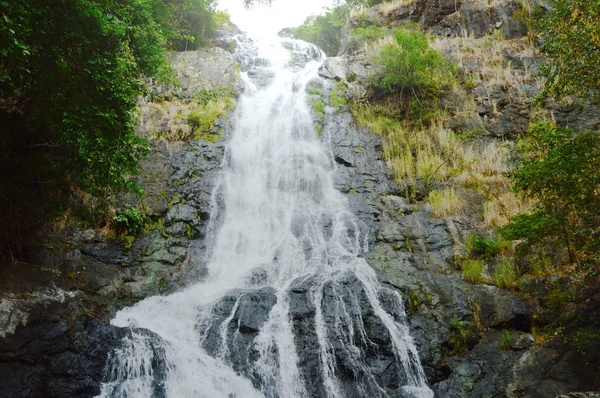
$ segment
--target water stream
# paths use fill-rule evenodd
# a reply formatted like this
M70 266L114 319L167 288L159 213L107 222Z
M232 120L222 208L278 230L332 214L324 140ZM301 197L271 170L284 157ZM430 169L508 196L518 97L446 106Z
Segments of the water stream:
M284 46L279 39L254 45L250 42L237 39L238 53L244 65L245 90L238 103L234 116L234 124L219 181L213 194L213 207L208 236L211 240L208 277L174 294L149 298L118 313L112 324L133 329L130 335L109 357L101 397L145 398L150 397L407 397L430 398L434 395L427 386L414 344L409 334L401 298L398 293L381 286L374 271L359 255L366 249L358 220L350 211L345 196L334 189L332 178L335 168L332 154L316 133L306 90L307 83L316 77L324 56L318 48L303 42L289 41Z

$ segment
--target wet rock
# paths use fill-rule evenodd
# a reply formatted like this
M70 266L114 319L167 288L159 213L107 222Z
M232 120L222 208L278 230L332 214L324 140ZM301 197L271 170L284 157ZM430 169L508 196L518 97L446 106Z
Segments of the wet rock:
M96 396L100 392L99 383L103 380L104 365L109 353L128 332L110 325L105 320L92 316L103 314L102 307L79 296L62 300L49 297L42 300L16 299L21 310L27 313L27 321L18 325L14 331L0 339L0 386L0 397L54 397L59 398Z

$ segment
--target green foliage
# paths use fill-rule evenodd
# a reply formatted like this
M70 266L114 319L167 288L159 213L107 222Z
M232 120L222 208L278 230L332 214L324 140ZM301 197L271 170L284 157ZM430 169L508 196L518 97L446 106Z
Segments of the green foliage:
M450 355L458 355L468 351L468 340L471 334L472 329L471 324L455 316L450 323L451 328L453 332L452 336L449 338L448 343L450 347Z
M203 90L198 92L193 96L197 99L201 105L205 105L212 101L224 99L234 97L237 95L237 91L233 87L227 86L220 87L208 90Z
M323 120L324 116L324 104L323 100L320 98L318 99L312 99L311 98L310 103L313 109L320 119Z
M314 126L315 130L317 136L320 137L322 136L323 124L320 122L316 122Z
M149 0L156 20L160 24L163 36L167 39L169 48L177 51L194 50L202 47L218 25L228 22L229 16L223 12L215 13L214 8L217 3L213 0Z
M543 15L539 11L529 19L535 33L542 41L541 49L547 58L547 62L541 66L541 73L546 79L545 92L558 98L562 98L568 95L575 95L600 105L600 76L597 69L600 63L600 8L598 1L574 0L555 0L551 11Z
M116 216L115 215L113 219L119 227L126 229L128 233L136 235L143 231L147 221L145 214L134 208L128 208L118 212Z
M302 25L294 28L286 28L279 32L281 36L304 40L312 43L318 46L329 56L335 56L338 52L343 35L343 31L349 11L348 5L341 5L331 8L329 8L324 15L311 16L306 19Z
M135 100L143 89L141 78L145 76L166 76L168 67L162 51L165 43L160 24L155 20L151 3L131 0L111 1L60 0L49 6L44 0L26 0L17 2L0 2L0 125L4 126L0 141L0 161L2 173L0 180L0 202L9 214L4 220L0 235L3 247L18 247L26 231L43 223L69 205L65 199L74 195L79 198L91 195L101 202L116 192L129 189L141 193L141 189L128 176L137 174L139 158L147 152L147 144L133 133Z
M386 95L390 95L398 100L406 117L417 122L427 123L432 116L439 103L439 98L445 87L452 85L455 81L455 67L429 46L428 38L422 33L404 30L400 28L394 31L395 43L384 47L375 61L382 65L382 72L375 77L374 88Z
M502 288L509 289L515 289L517 285L517 271L514 263L508 260L504 260L495 265L493 279L495 285Z
M222 87L214 89L199 92L194 96L198 102L198 107L188 115L187 120L193 131L193 138L197 139L201 138L210 142L215 142L220 138L220 134L204 134L214 127L214 122L219 118L225 117L228 111L234 107L236 102L235 100L236 90L230 87Z
M341 94L337 87L333 87L330 91L329 95L330 105L337 108L339 107L347 104L347 102L342 90Z
M308 87L308 92L309 94L314 95L321 96L322 94L322 90L318 88L312 87Z
M461 265L462 271L463 279L474 284L484 283L487 279L483 273L484 269L484 265L483 261L476 259L467 259L462 261Z
M480 258L485 260L489 260L493 258L498 255L501 249L500 241L499 243L496 239L487 238L480 236L476 234L469 234L465 240L465 248L470 257L476 258Z
M501 333L501 345L502 349L506 351L510 351L511 349L511 341L510 331L506 329L503 329Z
M514 217L508 225L503 228L502 233L509 239L524 239L527 246L550 244L554 245L558 244L567 249L570 261L582 264L598 264L597 254L600 249L600 172L600 136L592 132L576 132L550 123L540 122L530 126L528 135L517 142L513 159L515 167L510 174L515 190L523 196L534 200L534 206L531 212Z

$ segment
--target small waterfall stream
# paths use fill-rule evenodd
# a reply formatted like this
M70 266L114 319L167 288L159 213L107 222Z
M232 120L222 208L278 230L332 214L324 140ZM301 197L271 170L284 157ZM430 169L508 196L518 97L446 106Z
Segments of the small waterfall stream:
M213 208L208 235L211 240L208 277L174 294L149 298L118 313L112 323L118 326L132 328L131 334L109 357L101 397L145 398L150 397L403 397L430 398L434 395L427 386L414 344L409 334L401 298L398 293L381 286L374 271L359 255L365 248L358 220L350 211L345 196L334 189L332 178L336 166L331 153L316 134L306 91L306 84L315 77L324 56L318 48L303 42L276 40L256 44L240 40L237 44L244 68L245 92L240 98L234 116L235 128L231 135L220 178L213 194Z

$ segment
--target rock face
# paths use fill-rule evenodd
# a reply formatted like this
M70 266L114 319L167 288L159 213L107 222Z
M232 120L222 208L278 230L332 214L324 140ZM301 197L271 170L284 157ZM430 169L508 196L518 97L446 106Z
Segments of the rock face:
M430 206L407 202L405 185L395 182L382 157L381 138L356 126L347 105L333 106L329 97L331 82L321 80L310 83L324 91L325 109L322 140L329 145L336 165L335 186L346 195L350 208L358 215L369 249L362 256L379 272L381 283L402 293L410 330L429 381L437 397L519 397L550 398L573 391L596 390L600 347L593 340L567 352L534 346L530 314L525 304L511 293L492 286L467 284L454 267L454 256L468 231L482 221L478 211L443 219L432 218ZM111 326L107 320L118 307L151 295L168 292L206 274L204 254L211 243L206 221L211 217L212 192L225 150L224 140L169 143L156 138L149 156L143 161L140 181L148 193L145 202L154 224L153 231L129 244L108 239L98 231L66 228L55 243L38 254L39 266L9 273L31 279L31 286L44 282L77 292L30 297L25 292L30 286L9 278L0 278L2 291L16 293L0 301L0 397L85 397L98 395L100 382L112 380L104 368L107 357L128 333L141 333L154 348L158 337L141 330L125 330ZM361 282L347 274L338 286L323 287L323 308L328 308L326 334L344 339L335 325L335 296L358 303L354 316L365 330L352 336L364 348L360 362L340 344L332 347L346 397L376 396L356 390L358 380L364 385L365 373L372 375L389 396L404 396L396 388L404 383L391 358L391 340L369 306ZM227 358L235 370L259 385L266 379L257 369L258 352L254 342L278 299L272 287L233 291L214 307L211 322L200 325L198 338L209 354ZM154 86L154 94L165 99L162 104L141 98L139 135L148 136L156 130L190 133L185 116L192 109L187 101L196 91L227 86L240 88L235 57L221 47L204 51L170 55L182 85L179 89ZM497 28L508 38L522 34L521 25L510 18L518 8L511 0L494 2L429 0L412 2L382 16L387 19L419 21L442 35L456 35L464 27L477 36ZM471 118L451 120L453 130L482 130L490 136L512 138L523 132L529 120L521 114L524 108L510 98L506 91L483 86L475 88L477 115ZM308 295L312 279L296 280L290 288L290 314L299 355L299 368L310 396L322 396L322 374L313 372L320 360L313 323L317 312ZM357 55L329 58L319 73L323 78L347 82L349 98L364 97L364 85L376 68ZM573 126L596 127L600 118L597 108L572 109L556 106L555 115ZM159 378L165 371L158 348L152 366L157 379L155 397L164 397ZM508 53L503 55L519 68L528 68L535 64L535 59ZM272 76L259 66L250 77L258 86L268 85ZM385 309L401 322L394 296L380 297ZM597 398L597 392L564 394L571 398ZM260 286L265 275L258 272L251 276L252 284ZM230 50L232 42L219 37L219 45ZM530 97L535 94L535 87L523 87ZM134 198L122 197L123 204L135 204ZM491 121L485 117L498 111L501 115ZM344 294L330 295L332 289L343 289ZM228 120L218 122L227 131ZM465 333L464 342L455 343Z
M522 18L518 14L522 9L522 3L517 0L493 0L489 1L477 0L417 0L409 2L403 2L393 6L377 6L373 9L382 25L393 27L399 26L408 21L417 22L422 26L436 35L449 36L456 36L464 34L480 37L486 35L497 28L505 39L509 39L521 37L527 33L527 28Z
M98 383L103 374L104 362L109 352L127 332L111 326L104 319L93 316L87 312L93 304L80 296L69 295L60 291L49 291L27 301L14 301L16 308L11 309L13 316L21 313L22 317L14 329L9 329L0 341L0 397L12 398L17 397L88 397L96 395L100 392ZM98 312L96 316L104 315Z
M140 238L127 241L109 238L101 231L70 225L53 232L52 239L34 255L32 264L0 268L0 397L92 397L100 393L100 381L110 381L110 370L106 373L104 367L110 352L119 347L124 336L133 332L111 326L108 321L117 308L148 296L167 292L203 276L206 272L204 260L208 220L210 216L211 196L225 151L226 136L219 134L220 139L171 142L156 137L155 132L168 132L171 138L189 135L190 129L186 116L194 107L194 96L198 91L223 88L241 89L238 62L234 55L220 48L212 48L205 50L168 55L182 86L175 88L149 82L152 95L138 100L139 120L138 135L150 138L151 152L141 163L140 184L145 188L146 196L141 204L137 198L126 195L117 199L122 208L135 205L143 207L149 218L148 231ZM29 295L30 290L56 286L74 293L54 293ZM227 128L229 120L216 120L217 128ZM133 331L147 336L150 345L156 337L144 331ZM161 374L161 364L157 359L155 374ZM156 397L165 396L157 383Z
M482 215L476 211L442 219L434 219L427 205L409 203L405 198L406 187L393 181L381 157L381 144L378 137L367 131L357 128L345 106L334 108L330 106L326 108L323 135L330 143L337 166L336 185L347 197L354 211L361 219L368 234L370 250L364 255L381 274L383 282L401 291L405 299L411 331L430 382L438 397L538 397L551 398L570 391L596 389L597 369L575 374L566 368L580 369L582 363L598 363L596 343L590 341L582 352L563 346L553 359L548 356L550 349L534 346L531 331L531 316L525 304L511 293L493 286L467 284L455 269L454 258L468 232L481 225ZM486 88L476 98L480 114L472 118L453 121L455 131L464 128L466 132L479 128L484 135L513 138L525 131L529 122L528 109L508 97L506 89ZM358 54L328 59L320 72L321 77L348 83L348 96L355 96L354 82L366 81L368 65ZM598 120L593 115L596 110L591 108L580 112L571 122L597 126ZM526 56L506 52L505 56L520 60L520 65L535 61ZM493 110L501 113L492 120L480 116ZM462 347L456 346L456 336L466 333Z

